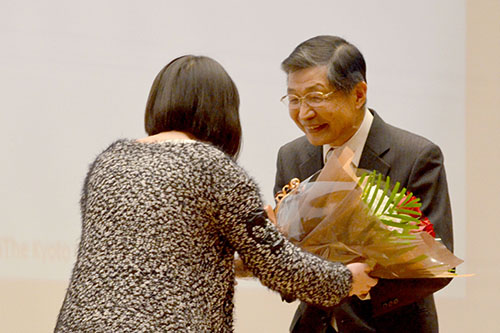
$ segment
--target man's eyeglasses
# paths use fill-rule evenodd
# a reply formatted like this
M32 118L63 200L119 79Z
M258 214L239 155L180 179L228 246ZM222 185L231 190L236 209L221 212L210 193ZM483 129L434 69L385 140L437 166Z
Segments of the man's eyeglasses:
M283 103L290 109L296 109L300 108L301 103L304 102L309 106L313 108L322 106L327 98L334 92L332 91L325 93L319 92L312 92L308 93L302 97L296 95L290 94L284 96L279 100Z

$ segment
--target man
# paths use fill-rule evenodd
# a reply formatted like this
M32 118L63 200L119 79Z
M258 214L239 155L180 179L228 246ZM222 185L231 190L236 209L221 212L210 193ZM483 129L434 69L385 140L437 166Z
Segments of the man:
M357 48L343 39L335 36L318 36L301 43L281 64L288 77L288 92L282 99L289 108L290 116L305 135L281 147L278 154L275 194L294 177L304 180L322 168L330 150L346 146L355 152L353 163L359 168L377 171L397 181L422 200L421 210L433 223L437 235L449 249L453 250L452 219L442 154L439 147L426 139L385 123L375 111L366 108L366 66L363 56ZM290 327L291 332L438 332L437 316L432 293L447 285L451 279L398 279L390 280L380 279L377 285L370 290L370 300L361 300L356 297L350 297L334 309L320 309L301 302Z

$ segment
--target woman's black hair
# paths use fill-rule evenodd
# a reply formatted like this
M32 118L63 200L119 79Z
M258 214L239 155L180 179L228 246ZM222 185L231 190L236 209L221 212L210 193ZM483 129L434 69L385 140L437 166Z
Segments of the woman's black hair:
M240 149L242 132L239 117L239 95L235 84L228 74L220 64L209 57L201 56L186 55L175 59L168 64L159 72L152 85L146 107L145 116L145 130L150 136L165 131L180 131L189 133L199 140L211 143L236 159Z

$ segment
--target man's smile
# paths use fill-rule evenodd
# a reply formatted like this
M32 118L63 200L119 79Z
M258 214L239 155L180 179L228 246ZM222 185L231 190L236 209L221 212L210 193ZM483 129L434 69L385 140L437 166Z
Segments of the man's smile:
M313 125L303 125L305 130L310 133L318 132L322 130L328 126L328 124L317 124Z

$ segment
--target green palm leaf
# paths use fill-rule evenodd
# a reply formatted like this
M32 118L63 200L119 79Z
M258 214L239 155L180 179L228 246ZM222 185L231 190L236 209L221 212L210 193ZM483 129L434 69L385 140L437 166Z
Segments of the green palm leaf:
M361 198L368 208L370 213L380 219L386 226L399 228L403 231L400 235L410 239L412 238L410 231L414 229L418 229L419 218L421 214L413 209L421 207L420 199L414 197L412 193L408 193L406 188L401 188L400 183L396 182L390 191L390 176L382 180L382 175L374 170L372 172L363 174L359 180L359 184L363 189Z

